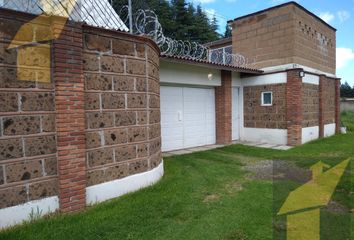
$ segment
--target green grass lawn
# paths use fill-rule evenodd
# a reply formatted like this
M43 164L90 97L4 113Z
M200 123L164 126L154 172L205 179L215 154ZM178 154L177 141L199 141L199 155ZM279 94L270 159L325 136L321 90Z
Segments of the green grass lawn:
M273 218L290 191L301 185L300 183L286 180L271 181L254 179L251 174L242 167L247 161L256 163L265 159L272 159L294 163L303 168L307 168L320 160L332 166L348 158L354 158L354 131L350 133L316 141L285 151L272 150L238 145L234 145L215 150L165 158L165 174L162 180L153 186L117 199L94 206L79 214L60 216L53 216L4 231L0 233L0 239L52 239L88 239L196 239L225 239L250 240L285 239L285 217ZM353 169L349 168L342 180L333 197L336 202L348 210L344 212L332 212L323 210L321 219L322 239L340 240L349 239L354 239L350 234L354 226L350 219L353 215L353 202L351 197L353 176ZM353 126L354 122L353 113L348 113L343 116L343 121L348 126Z

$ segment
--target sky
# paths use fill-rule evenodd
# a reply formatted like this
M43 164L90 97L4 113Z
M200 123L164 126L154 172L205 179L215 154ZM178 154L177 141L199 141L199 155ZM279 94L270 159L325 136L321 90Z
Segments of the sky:
M320 17L329 24L337 29L337 76L342 78L342 84L346 81L352 86L354 86L354 0L297 0L298 3L307 9ZM287 2L290 1L278 0L189 0L196 4L201 4L203 8L209 15L211 18L214 14L219 22L220 27L219 32L224 33L226 22L235 18Z

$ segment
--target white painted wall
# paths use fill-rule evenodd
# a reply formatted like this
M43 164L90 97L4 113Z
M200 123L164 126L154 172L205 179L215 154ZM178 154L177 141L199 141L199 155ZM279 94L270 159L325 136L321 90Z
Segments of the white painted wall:
M315 140L319 138L319 126L316 126L312 127L302 128L302 144Z
M2 229L19 224L23 223L23 221L30 220L30 214L33 213L36 217L40 217L47 214L54 212L59 209L59 200L57 196L46 198L29 202L19 205L7 208L0 209L0 229Z
M287 83L287 74L286 72L283 72L279 73L269 74L265 75L252 77L244 78L242 80L242 85L245 86L252 86L267 85L276 84Z
M305 83L316 85L320 85L319 84L320 77L319 76L306 73L305 75L306 76L302 78L302 82Z
M328 77L336 78L336 75L318 70L313 68L298 64L292 63L291 64L279 65L280 66L269 67L261 69L262 70L267 73L268 72L278 71L282 71L297 68L302 68L304 71L319 75L325 75Z
M334 123L332 124L328 124L324 126L324 137L327 137L335 135L336 128L336 124Z
M279 145L287 145L287 130L285 129L276 129L256 128L244 128L243 136L241 140L244 141L259 143L265 143Z
M147 172L137 174L129 176L124 178L92 186L86 188L86 201L88 205L97 203L114 198L121 196L128 193L133 192L148 186L152 185L157 182L161 179L164 173L163 160L159 166Z
M220 70L214 69L209 69L205 67L202 67L191 65L179 63L172 63L167 61L161 60L160 63L160 82L164 84L183 85L206 86L221 86L221 75ZM213 74L212 80L208 80L208 74Z

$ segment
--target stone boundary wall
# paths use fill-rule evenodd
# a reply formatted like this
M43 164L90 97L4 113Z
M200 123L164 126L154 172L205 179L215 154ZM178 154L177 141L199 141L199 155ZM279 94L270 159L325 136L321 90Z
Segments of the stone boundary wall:
M120 32L101 29L70 22L61 30L54 17L50 22L51 31L61 33L58 39L46 42L51 50L37 51L42 48L36 41L36 37L43 33L41 26L35 26L25 33L26 38L21 46L9 50L8 47L22 25L32 20L36 16L4 9L0 9L0 210L35 200L56 196L59 200L59 209L63 212L81 211L86 205L86 187L148 171L160 165L162 160L161 149L159 76L159 49L152 40ZM23 49L30 52L33 45L37 47L32 53L22 57ZM50 65L50 71L44 69Z
M270 85L250 86L244 87L244 126L248 128L258 128L281 129L286 129L286 113L285 109L286 105L286 84L274 84ZM262 92L266 92L269 91L273 92L273 106L261 106L261 96Z
M302 83L302 100L303 98L302 104L303 114L302 127L305 128L310 127L319 126L319 85L312 84L306 83Z

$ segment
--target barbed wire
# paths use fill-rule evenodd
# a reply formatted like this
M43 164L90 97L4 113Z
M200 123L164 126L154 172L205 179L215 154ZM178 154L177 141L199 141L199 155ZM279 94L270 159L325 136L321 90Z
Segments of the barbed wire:
M133 24L132 29L133 33L150 37L155 41L161 50L161 54L169 56L178 56L193 59L209 61L216 63L238 66L246 66L247 64L246 58L240 54L233 54L214 50L200 43L190 41L176 40L165 36L163 32L163 28L159 21L157 16L154 11L141 9L132 14ZM123 6L119 12L119 15L125 24L130 27L129 20L129 6Z

